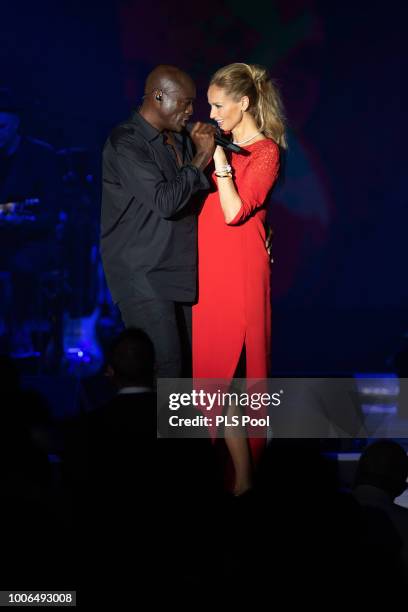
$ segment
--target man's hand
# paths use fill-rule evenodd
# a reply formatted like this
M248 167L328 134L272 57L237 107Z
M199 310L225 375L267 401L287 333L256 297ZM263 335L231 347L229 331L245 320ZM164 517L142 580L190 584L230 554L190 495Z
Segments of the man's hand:
M215 150L215 143L214 139L215 133L215 126L206 123L196 122L190 132L190 136L196 148L196 154L191 163L202 170L207 166L213 155Z

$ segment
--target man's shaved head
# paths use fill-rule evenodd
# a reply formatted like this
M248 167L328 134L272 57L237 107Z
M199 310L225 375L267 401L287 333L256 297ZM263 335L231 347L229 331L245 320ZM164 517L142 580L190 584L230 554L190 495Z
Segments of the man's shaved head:
M196 95L196 91L194 83L190 76L179 68L169 65L159 65L148 75L145 86L144 99L143 104L140 110L140 114L150 123L160 131L171 131L180 132L188 121L193 111L193 104Z
M148 75L145 87L145 95L157 89L162 90L178 89L184 86L188 86L195 88L194 83L189 75L177 67L170 65L159 65Z

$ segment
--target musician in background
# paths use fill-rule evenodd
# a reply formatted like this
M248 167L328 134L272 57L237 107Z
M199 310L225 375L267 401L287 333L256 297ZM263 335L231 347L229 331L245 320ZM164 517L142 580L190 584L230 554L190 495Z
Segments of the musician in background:
M0 332L0 349L10 351L16 357L26 357L34 354L33 331L38 330L41 317L45 322L47 315L44 311L44 296L41 287L44 282L44 274L56 268L58 256L56 231L59 217L59 198L60 182L55 152L50 145L28 137L21 131L21 116L22 110L9 89L0 88L0 316L3 322L3 328ZM15 203L7 214L6 203Z

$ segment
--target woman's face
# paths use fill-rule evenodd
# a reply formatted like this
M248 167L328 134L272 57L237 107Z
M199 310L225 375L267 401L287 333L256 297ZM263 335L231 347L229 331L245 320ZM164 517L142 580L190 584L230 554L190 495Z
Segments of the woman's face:
M208 90L207 96L211 109L210 118L216 121L222 130L228 132L232 131L240 122L242 120L243 112L246 103L244 98L237 102L231 97L227 95L223 89L215 85L211 85Z

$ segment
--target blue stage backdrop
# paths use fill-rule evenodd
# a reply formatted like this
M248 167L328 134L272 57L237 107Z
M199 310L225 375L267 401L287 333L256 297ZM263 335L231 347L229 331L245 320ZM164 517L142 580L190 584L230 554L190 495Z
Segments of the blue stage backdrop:
M275 371L343 371L387 369L404 333L408 331L408 284L405 277L407 211L405 191L405 148L407 51L405 41L408 10L403 2L339 3L308 0L274 0L249 4L243 0L209 0L205 3L131 0L96 2L15 2L1 7L0 32L0 85L12 85L24 101L26 127L32 135L47 140L57 147L83 147L90 151L98 167L101 146L111 126L123 119L140 100L145 76L157 63L174 63L191 73L198 85L197 118L207 118L206 85L213 70L234 60L265 64L281 87L287 112L290 139L285 182L274 194L269 217L274 230L272 281L273 291L273 366Z

